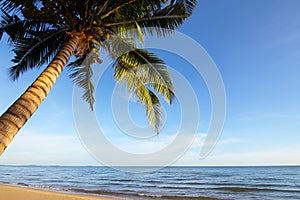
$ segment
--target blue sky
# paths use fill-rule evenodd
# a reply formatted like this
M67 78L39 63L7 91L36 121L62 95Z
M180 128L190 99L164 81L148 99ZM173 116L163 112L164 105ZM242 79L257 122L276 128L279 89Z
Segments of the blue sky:
M218 143L209 156L202 160L199 159L199 154L211 116L210 111L210 97L204 82L201 76L197 76L186 61L167 52L161 51L155 51L173 68L179 71L190 83L195 92L199 104L200 116L199 126L194 143L175 164L180 165L257 165L300 164L300 103L300 67L300 2L296 0L228 0L224 1L210 0L199 1L198 7L193 15L179 30L199 43L208 53L216 64L222 76L226 91L227 103L227 113L224 128ZM72 105L73 86L66 69L46 99L35 114L21 130L0 159L0 164L50 164L73 165L100 165L83 147L77 134ZM171 107L165 104L167 118L164 130L159 135L147 140L134 141L121 132L115 123L111 111L111 97L114 86L112 75L112 70L107 70L101 80L96 92L96 116L106 135L113 144L126 151L133 153L151 153L167 146L172 142L179 127L181 116L179 99ZM9 80L7 72L12 54L3 39L0 44L2 55L0 73L0 110L1 114L28 87L34 78L38 76L42 69L25 73L16 83ZM143 107L133 102L129 102L129 112L134 122L140 126L145 126L146 122Z

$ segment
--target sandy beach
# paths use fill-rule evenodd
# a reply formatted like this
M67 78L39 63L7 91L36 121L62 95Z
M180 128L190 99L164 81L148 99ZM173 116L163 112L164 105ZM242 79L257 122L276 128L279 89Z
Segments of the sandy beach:
M100 197L88 196L82 195L70 194L54 192L41 190L11 186L4 185L0 184L0 200L52 200L111 200L114 198Z

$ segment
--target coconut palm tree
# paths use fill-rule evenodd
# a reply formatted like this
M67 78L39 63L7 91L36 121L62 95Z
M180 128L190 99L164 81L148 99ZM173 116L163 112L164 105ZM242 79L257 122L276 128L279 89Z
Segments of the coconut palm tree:
M171 103L174 96L173 85L164 62L155 54L137 47L138 42L142 42L145 34L165 36L174 32L191 14L196 5L196 0L122 0L118 1L110 0L4 0L0 0L0 7L2 11L2 18L0 24L0 39L5 32L8 36L8 42L15 55L12 61L15 65L9 68L11 79L16 80L23 73L30 69L37 68L48 65L36 80L28 88L0 117L0 156L16 134L36 110L47 95L65 66L70 69L70 76L76 84L84 89L83 97L93 110L94 98L94 87L91 80L92 72L92 64L103 62L99 57L100 50L105 50L114 60L113 68L116 81L126 83L128 91L134 94L141 104L145 105L147 118L151 127L157 132L161 129L161 108L158 94L164 97L167 102ZM69 62L71 56L73 61Z

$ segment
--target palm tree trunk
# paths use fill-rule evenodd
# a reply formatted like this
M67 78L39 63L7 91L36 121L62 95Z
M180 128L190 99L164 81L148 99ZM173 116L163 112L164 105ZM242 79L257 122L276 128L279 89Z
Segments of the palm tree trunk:
M20 129L32 115L36 111L38 107L47 95L58 78L67 62L78 45L79 39L77 36L74 36L66 43L48 66L32 84L4 113L0 118L0 156Z

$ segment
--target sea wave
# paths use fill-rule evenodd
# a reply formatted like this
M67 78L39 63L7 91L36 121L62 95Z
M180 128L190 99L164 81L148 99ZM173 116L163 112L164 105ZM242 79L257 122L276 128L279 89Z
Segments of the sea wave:
M244 187L220 187L218 188L214 188L217 190L221 190L235 192L253 192L257 191L264 192L282 192L295 193L299 193L300 196L300 191L298 190L294 190L280 189L276 189L262 188L258 188L252 187L248 188Z
M5 184L53 191L100 196L111 196L119 199L150 200L154 199L165 200L174 199L201 200L228 199L232 200L249 199L280 200L284 199L293 200L299 199L300 195L300 167L269 167L225 168L207 167L203 168L199 167L166 167L154 173L130 174L118 171L105 167L68 167L58 166L54 167L36 166L0 166L0 182Z

